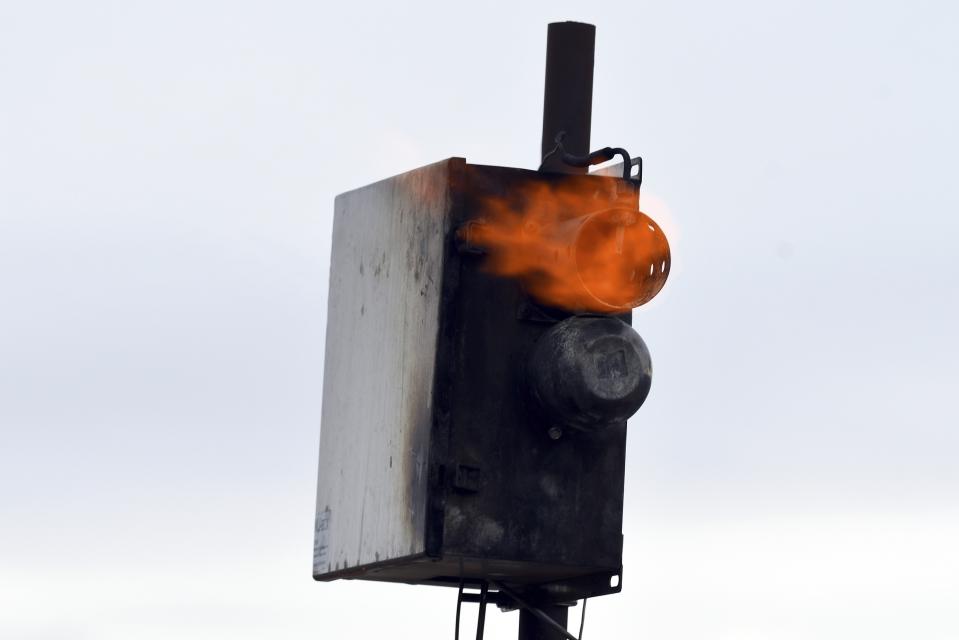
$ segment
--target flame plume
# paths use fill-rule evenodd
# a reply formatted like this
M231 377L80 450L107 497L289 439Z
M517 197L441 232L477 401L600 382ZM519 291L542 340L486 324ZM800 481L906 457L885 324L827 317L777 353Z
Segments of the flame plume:
M530 295L541 303L575 312L620 313L648 302L661 290L669 274L670 254L668 241L657 223L636 208L636 191L624 197L615 190L623 184L618 180L579 177L574 179L549 182L533 181L507 195L490 195L478 198L479 215L460 232L461 240L486 253L483 268L494 274L519 280Z

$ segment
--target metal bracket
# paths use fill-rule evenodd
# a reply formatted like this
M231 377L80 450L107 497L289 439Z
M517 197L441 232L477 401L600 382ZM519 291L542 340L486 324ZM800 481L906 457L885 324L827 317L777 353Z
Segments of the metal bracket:
M463 492L474 493L480 491L481 475L481 468L462 464L457 464L452 482L453 488Z
M560 158L563 163L571 167L584 168L608 162L618 155L624 159L621 163L592 172L590 175L600 175L616 177L631 181L638 187L642 181L642 159L638 156L634 161L625 149L621 148L606 147L582 156L571 154L565 148L563 142L566 135L566 131L560 131L555 137L555 147L543 157L539 168L542 172L547 165L547 160L556 155ZM637 174L633 175L633 167L637 167Z
M589 172L589 175L594 176L615 177L620 178L624 176L624 163L620 162L614 164L599 168ZM642 157L637 157L630 160L629 175L629 179L638 185L642 183L643 163ZM636 171L634 175L633 171L634 167Z
M479 612L477 621L476 640L483 640L485 625L486 610L487 604L490 600L490 595L488 589L489 585L485 582L480 584L480 594L470 594L464 593L464 588L465 584L461 582L459 588L456 610L454 639L459 640L461 606L463 602L477 602L479 605Z

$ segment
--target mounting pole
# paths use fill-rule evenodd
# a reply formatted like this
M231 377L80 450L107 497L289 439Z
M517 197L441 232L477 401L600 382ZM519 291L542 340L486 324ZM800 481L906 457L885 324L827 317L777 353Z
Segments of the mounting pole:
M556 134L565 131L564 146L570 154L585 156L590 152L591 113L595 35L595 25L575 22L563 22L548 24L541 159L554 149ZM564 164L556 154L546 159L543 169L547 171L566 173L587 173L587 167L575 168Z
M518 636L519 640L568 640L558 629L557 630L526 609L520 609ZM565 628L568 622L569 605L565 604L556 605L552 604L549 605L541 605L537 608Z
M554 149L556 136L561 131L565 132L563 143L566 150L572 154L584 156L589 154L595 36L595 25L575 22L562 22L548 24L541 159ZM566 640L560 632L525 609L520 609L518 640ZM538 607L551 618L564 627L568 624L568 605L542 602ZM560 173L586 174L589 169L572 167L562 162L557 153L543 163L543 170Z

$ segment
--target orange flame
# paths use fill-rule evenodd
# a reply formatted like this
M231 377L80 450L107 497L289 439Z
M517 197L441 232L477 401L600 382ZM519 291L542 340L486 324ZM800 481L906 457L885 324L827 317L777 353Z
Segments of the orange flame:
M670 251L665 235L657 224L636 207L637 195L633 188L613 179L577 176L558 181L531 181L507 196L479 197L479 215L459 232L462 241L487 253L483 268L498 275L518 279L530 295L541 303L574 311L617 313L642 305L654 297L664 285L670 269Z

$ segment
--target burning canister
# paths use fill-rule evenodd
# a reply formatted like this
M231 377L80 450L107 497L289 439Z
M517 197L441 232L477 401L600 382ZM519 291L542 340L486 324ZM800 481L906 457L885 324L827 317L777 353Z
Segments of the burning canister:
M620 313L647 303L662 289L670 271L670 249L665 235L655 221L639 210L616 207L560 218L552 207L539 207L507 216L496 215L465 227L460 236L471 246L481 248L488 254L487 265L491 271L518 279L529 294L543 304L578 312Z

